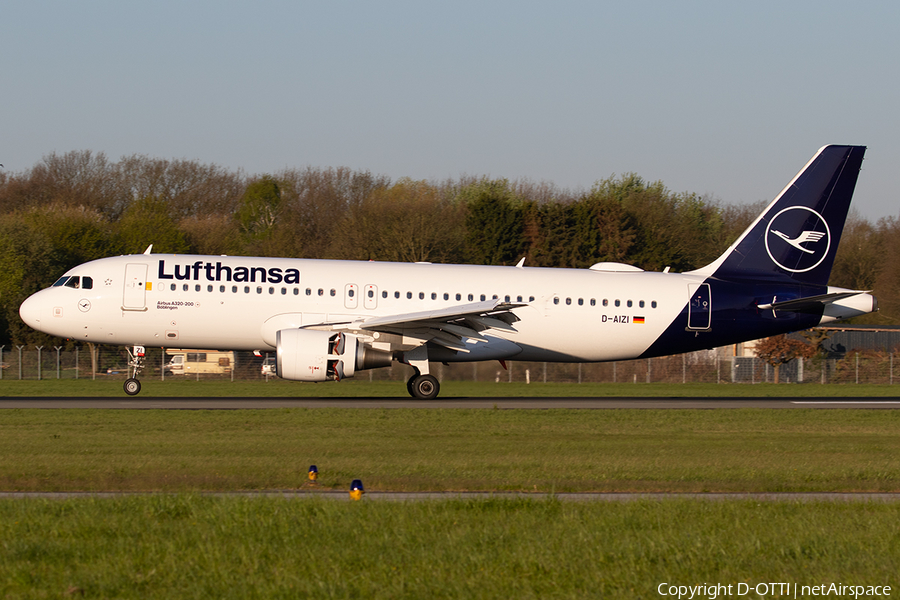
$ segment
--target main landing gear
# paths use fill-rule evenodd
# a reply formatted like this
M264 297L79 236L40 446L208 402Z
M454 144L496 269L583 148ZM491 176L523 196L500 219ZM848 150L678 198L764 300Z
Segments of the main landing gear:
M440 385L437 379L433 376L429 374L422 375L418 371L407 381L407 388L410 395L415 398L428 400L436 398L439 393Z
M142 346L134 346L132 352L126 348L129 354L129 360L128 365L132 370L132 375L125 381L123 386L125 393L132 396L138 394L141 389L141 382L137 379L144 367L145 353L145 348Z
M412 397L419 399L428 400L436 398L440 389L439 381L433 376L429 374L429 365L426 345L422 345L404 353L402 361L412 366L415 371L413 376L407 381L407 390Z

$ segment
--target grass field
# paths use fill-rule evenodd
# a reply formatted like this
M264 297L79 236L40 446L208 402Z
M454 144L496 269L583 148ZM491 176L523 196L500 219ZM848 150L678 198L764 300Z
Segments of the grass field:
M0 412L0 491L156 491L175 492L294 489L304 486L308 465L318 465L320 488L345 490L353 478L361 478L369 489L403 491L673 491L677 492L798 491L900 491L900 411L739 409L716 411L670 410L600 410L357 409L325 408L221 411L7 410Z
M581 383L501 383L446 381L441 385L441 397L633 397L745 397L854 396L893 397L900 396L900 385L875 384L736 384L694 383L681 384L665 383ZM164 381L146 378L142 380L143 388L140 397L391 397L409 398L403 381L381 381L349 380L338 383L308 383L287 381L275 378L268 381L231 381L224 379L195 380L171 377ZM122 387L123 378L113 379L93 379L0 380L0 397L33 396L102 396L125 397Z
M206 496L201 491L302 489L310 463L320 468L319 489L347 490L352 479L361 478L370 492L392 490L651 491L900 491L900 412L875 410L569 410L357 409L323 408L220 411L0 410L0 491L140 491L139 496L0 499L0 598L656 598L659 584L678 585L760 583L891 585L895 598L900 587L900 503L701 501L679 499L581 503L529 498L406 502L338 502L317 498Z
M306 500L152 495L111 499L0 500L0 596L8 598L505 598L658 598L657 586L778 582L814 585L831 582L858 585L893 585L895 598L900 561L899 506L895 504L708 502L675 501L590 504L508 499L408 503L336 502Z

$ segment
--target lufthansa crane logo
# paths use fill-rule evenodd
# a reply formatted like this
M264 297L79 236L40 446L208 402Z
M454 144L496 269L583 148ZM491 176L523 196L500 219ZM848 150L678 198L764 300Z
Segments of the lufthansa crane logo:
M767 253L774 263L786 271L794 273L803 273L816 268L826 257L830 248L831 237L828 224L820 214L811 208L800 206L792 206L784 209L777 213L769 223L765 239Z

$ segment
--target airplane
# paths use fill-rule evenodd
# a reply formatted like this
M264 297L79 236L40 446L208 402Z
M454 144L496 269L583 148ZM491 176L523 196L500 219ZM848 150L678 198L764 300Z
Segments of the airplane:
M19 308L22 321L38 331L78 341L129 346L131 373L123 388L128 395L138 394L146 346L276 351L276 373L283 379L320 382L347 379L366 369L390 366L396 360L414 368L406 389L416 399L434 399L439 393L439 382L429 371L429 362L507 361L596 362L646 358L707 349L799 330L876 311L878 301L867 291L828 286L828 280L866 147L831 145L822 147L731 246L711 264L689 272L647 272L627 264L600 262L586 269L526 267L523 258L516 266L495 266L160 254L151 253L97 259L70 269L51 286L28 297Z

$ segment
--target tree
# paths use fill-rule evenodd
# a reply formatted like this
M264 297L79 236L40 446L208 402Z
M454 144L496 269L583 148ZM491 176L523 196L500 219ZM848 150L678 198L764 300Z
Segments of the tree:
M178 222L178 226L189 246L189 252L197 254L240 254L245 251L240 242L239 226L231 214L207 214L209 215L187 217Z
M277 223L282 203L281 188L275 178L269 175L265 175L249 185L241 198L237 211L237 218L243 231L249 238L263 239L271 236Z
M774 367L774 377L775 383L779 383L779 370L781 365L799 357L810 358L815 354L816 348L799 340L788 338L786 334L782 334L762 339L757 342L755 349L757 356Z
M499 265L515 264L524 254L525 246L524 228L526 209L523 202L513 193L508 180L489 180L485 178L464 187L458 192L458 200L465 203L466 209L466 258L474 264Z
M14 213L0 217L0 344L42 342L46 341L47 337L32 330L23 324L18 314L19 305L27 296L52 283L62 272L54 266L53 250L46 235L31 223L21 218L20 214Z
M843 230L840 244L837 251L829 283L836 286L859 290L873 290L883 265L882 259L884 253L882 239L884 233L864 219L862 219L854 209L849 214Z
M384 260L406 262L451 262L456 258L464 235L462 206L443 196L437 188L425 181L401 179L389 188L377 188L359 204L350 208L342 222L339 246L333 251L337 257L367 260Z
M180 230L169 212L168 203L161 199L153 197L146 197L131 203L118 221L117 226L122 245L126 253L141 253L152 243L154 252L167 253L186 253L189 247L185 234Z

